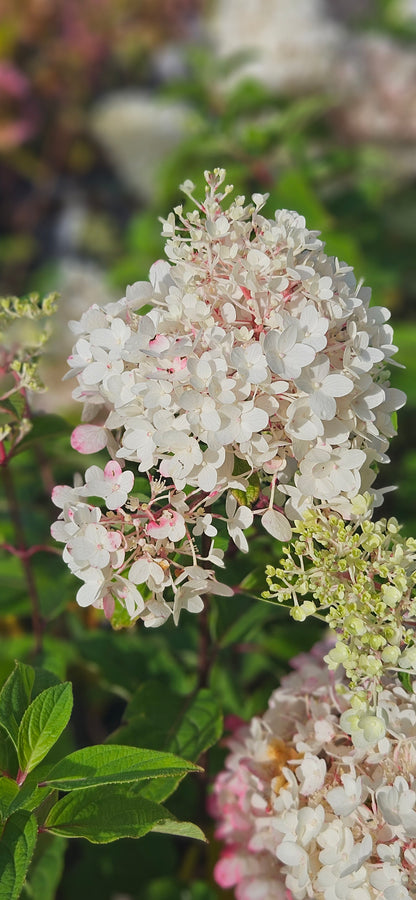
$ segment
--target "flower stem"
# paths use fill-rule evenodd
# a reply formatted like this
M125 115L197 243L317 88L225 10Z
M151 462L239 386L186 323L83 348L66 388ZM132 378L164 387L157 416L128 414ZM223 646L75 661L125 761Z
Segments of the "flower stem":
M205 595L204 600L204 607L199 616L199 637L198 660L198 685L200 689L208 686L211 663L211 638L209 624L209 611L210 595ZM202 556L207 557L210 546L210 541L205 532L202 536ZM205 568L208 566L203 558L200 565Z

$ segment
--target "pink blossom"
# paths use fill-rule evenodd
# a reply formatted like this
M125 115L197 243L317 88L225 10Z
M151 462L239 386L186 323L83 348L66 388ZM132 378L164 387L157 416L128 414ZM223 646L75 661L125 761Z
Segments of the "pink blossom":
M71 445L74 449L83 454L88 454L98 452L107 446L107 431L101 426L83 424L77 426L73 431L71 437Z
M404 862L416 834L415 790L416 764L416 725L415 694L407 694L394 674L386 680L379 700L387 720L387 735L374 748L356 749L340 725L343 711L350 703L350 694L340 672L329 672L322 658L329 646L321 644L294 660L296 670L284 678L281 686L272 694L267 711L244 726L236 725L227 741L229 751L224 768L215 779L208 809L216 820L216 836L224 845L213 874L220 887L235 888L236 900L249 900L293 896L300 900L334 900L338 897L376 900L384 889L386 898L414 897L416 888L416 869ZM336 686L342 686L343 693L337 694Z

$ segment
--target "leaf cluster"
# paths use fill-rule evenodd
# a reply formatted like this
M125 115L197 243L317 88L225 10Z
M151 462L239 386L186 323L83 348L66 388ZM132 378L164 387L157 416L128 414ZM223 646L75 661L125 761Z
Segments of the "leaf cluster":
M179 822L159 801L165 799L184 775L202 770L196 765L170 752L144 749L119 742L86 747L56 759L53 751L69 721L73 705L72 687L69 682L61 683L53 673L17 662L0 694L0 900L19 900L24 886L28 896L41 897L38 886L45 883L51 898L61 871L62 853L54 847L54 839L79 837L98 844L113 842L124 837L137 838L154 831L206 840L200 828L188 822ZM164 783L158 791L159 781Z

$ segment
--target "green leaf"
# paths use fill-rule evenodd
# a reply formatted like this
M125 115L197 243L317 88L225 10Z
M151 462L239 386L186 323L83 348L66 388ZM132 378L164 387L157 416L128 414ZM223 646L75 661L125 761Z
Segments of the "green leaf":
M0 722L2 726L7 732L15 745L17 746L17 740L20 723L25 711L30 703L31 693L35 677L35 673L33 668L17 661L15 668L3 686L0 696Z
M240 489L236 489L232 488L231 493L237 502L239 506L244 506L248 505L247 502L247 496L246 492Z
M0 818L3 819L9 815L9 811L10 805L19 792L19 788L14 780L6 777L0 777Z
M0 840L0 900L17 900L20 896L26 875L35 847L37 839L37 823L34 815L26 811L16 811L7 821Z
M71 685L67 682L46 689L39 694L24 713L19 729L17 745L19 765L22 772L29 772L39 764L56 742L67 724L71 714L73 702Z
M152 828L152 831L159 833L171 834L174 835L199 840L207 843L207 839L202 830L196 825L190 822L179 822L173 819L167 819L166 821L160 822Z
M83 837L93 843L107 843L123 838L138 838L151 831L156 824L169 818L169 812L160 805L117 785L107 785L76 791L65 796L54 805L45 822L44 827L53 834L69 837Z
M123 726L107 739L107 743L131 743L135 746L146 743L155 749L173 752L181 757L194 761L206 750L218 740L222 732L222 722L221 711L215 698L209 690L203 689L190 698L175 695L164 686L156 682L146 682L139 688L126 708L125 716L129 724ZM123 737L130 738L124 741Z
M49 787L38 786L38 781L40 781L42 776L47 774L49 767L46 765L29 774L10 803L9 811L9 815L20 809L31 811L37 810L41 803L44 802L48 795L53 794L53 788Z
M61 681L55 673L44 668L34 668L34 681L31 693L31 700L33 700L41 693L48 688L61 683Z
M12 408L16 414L19 420L24 416L26 405L26 401L24 396L17 391L10 396L9 401Z
M125 746L108 744L89 747L73 752L56 764L46 778L44 783L57 789L67 791L113 783L132 782L144 779L174 775L183 775L190 771L197 771L198 767L179 758L173 754Z
M40 834L33 859L29 869L26 884L28 890L24 889L23 897L32 900L54 900L57 888L60 882L64 865L64 859L67 843L64 839L58 838L51 834Z
M247 505L251 507L257 500L259 496L260 492L260 481L258 476L255 472L254 474L250 476L249 483L246 494L247 498Z
M153 682L143 684L135 694L126 709L125 715L128 723L107 739L108 743L131 744L135 746L146 744L156 749L171 751L181 757L195 761L206 750L218 741L222 733L222 714L217 702L211 692L205 688L192 697L185 699L172 693L163 685ZM159 801L166 799L175 789L181 777L151 782L144 788L143 793Z
M249 476L250 468L246 460L241 459L238 457L234 457L233 476L245 475Z
M409 672L401 670L398 674L398 678L406 692L413 695L413 681L411 677Z
M1 725L0 730L0 770L4 773L14 777L16 776L18 767L16 748L9 735Z
M243 505L250 507L257 501L260 491L260 482L257 475L250 476L248 487L246 491L238 489L232 489L231 492L240 506Z
M33 419L31 429L25 437L16 446L13 451L14 456L24 451L36 441L45 441L57 436L70 433L70 425L61 417L55 414L40 414Z

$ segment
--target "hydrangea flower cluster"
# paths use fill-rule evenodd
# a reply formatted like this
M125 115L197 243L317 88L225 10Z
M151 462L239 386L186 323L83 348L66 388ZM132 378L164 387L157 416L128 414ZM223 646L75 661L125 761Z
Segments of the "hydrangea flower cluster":
M192 556L192 570L202 556L194 541L204 534L215 545L215 515L224 518L218 502L223 496L228 533L242 551L249 549L244 532L257 516L267 531L284 542L292 537L289 519L298 518L314 504L349 514L353 497L373 484L375 463L385 461L389 440L394 433L389 414L403 403L404 394L389 387L385 361L395 353L387 310L369 306L370 290L356 284L351 268L324 253L324 244L297 213L280 209L271 221L260 214L267 197L256 193L247 206L243 197L225 202L232 188L221 188L226 171L206 172L206 197L202 203L194 199L191 181L181 186L197 208L187 213L180 205L163 223L168 261L160 261L150 268L150 282L136 282L119 302L90 308L72 327L78 338L68 364L79 383L72 396L84 404L84 424L75 429L72 445L84 453L107 446L113 460L123 467L127 461L154 483L162 479L166 486L166 503L160 507L150 496L153 520L142 510L146 539L159 527L159 541L172 540L166 558L180 543ZM88 489L88 479L80 494L61 494L63 524L54 528L54 536L68 544L64 554L73 571L87 583L100 579L99 596L87 590L80 596L101 604L108 564L125 582L127 569L118 545L103 567L86 565L84 557L74 557L73 528L86 529L84 498L98 494ZM124 521L127 514L107 505L107 511L88 523L112 531L115 513ZM136 563L142 559L141 529L134 538L131 530L126 537ZM176 520L183 517L181 538L160 527L161 519ZM185 491L184 510L175 506L177 496ZM155 598L154 578L143 580ZM133 618L139 615L137 603L129 602ZM124 484L133 484L126 471ZM108 484L103 473L99 484ZM110 496L105 486L102 498Z
M340 722L349 700L335 689L341 682L341 670L330 672L321 657L328 647L317 645L311 652L291 661L295 669L272 695L265 715L237 728L227 743L230 750L224 769L216 778L210 806L217 823L216 836L226 843L214 872L217 882L224 888L234 887L237 900L261 900L265 897L325 900L410 900L416 893L416 700L393 678L384 682L380 700L389 722L387 734L372 750L353 747Z
M270 221L259 214L267 197L256 194L248 207L240 196L225 209L223 201L232 188L219 189L226 173L222 169L208 176L206 200L187 216L179 206L164 223L168 261L152 266L149 282L134 284L120 303L91 308L73 327L79 337L69 363L80 384L73 396L84 403L84 416L89 420L102 406L108 410L105 428L122 430L117 458L134 461L142 472L155 468L181 491L187 483L206 492L227 487L235 456L246 463L246 470L277 473L295 508L309 506L314 498L331 505L341 497L353 496L371 480L370 464L383 458L393 432L389 414L404 402L404 394L389 387L383 361L395 353L387 310L369 306L370 290L357 284L349 267L325 255L322 242L297 213L281 210ZM192 182L182 186L192 198ZM151 304L145 316L136 313Z
M74 487L57 486L52 493L52 501L63 511L51 529L52 537L66 544L63 557L72 572L84 582L77 593L77 603L83 607L92 605L103 609L107 618L120 627L142 618L146 627L158 627L172 615L177 625L182 608L195 613L203 608L202 594L209 593L231 595L231 589L216 580L211 566L223 566L222 551L211 547L201 566L190 529L199 535L203 527L210 528L201 520L212 517L201 512L199 491L186 496L183 492L166 491L164 483L150 480L151 498L145 503L130 495L135 476L129 471L123 471L117 461L109 461L103 471L98 465L87 468L85 482ZM104 499L108 510L104 515L101 508L84 501L93 496Z
M269 590L264 592L263 598L294 603L289 613L299 622L311 615L321 616L337 634L337 642L325 659L332 670L342 663L353 692L353 707L349 723L344 716L344 723L356 743L360 741L359 722L364 714L363 710L378 706L377 695L382 690L383 678L386 671L406 670L416 676L415 622L416 618L416 539L402 537L396 518L370 521L367 517L371 497L356 497L353 505L358 517L355 523L346 523L335 514L329 516L317 508L306 512L302 521L295 522L295 531L298 537L291 545L283 547L284 554L279 567L268 566L266 572ZM371 724L379 733L384 727L382 717ZM367 720L365 732L369 733L370 724Z

